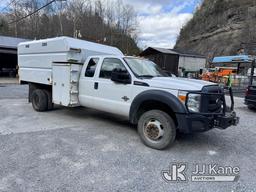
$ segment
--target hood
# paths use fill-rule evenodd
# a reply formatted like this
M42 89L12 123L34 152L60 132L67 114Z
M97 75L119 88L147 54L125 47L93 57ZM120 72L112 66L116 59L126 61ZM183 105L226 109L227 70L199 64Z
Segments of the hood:
M217 84L205 81L192 79L183 78L171 77L155 77L155 78L143 80L152 87L167 89L184 90L190 91L194 90L195 91L199 91L205 86L213 85L217 85Z

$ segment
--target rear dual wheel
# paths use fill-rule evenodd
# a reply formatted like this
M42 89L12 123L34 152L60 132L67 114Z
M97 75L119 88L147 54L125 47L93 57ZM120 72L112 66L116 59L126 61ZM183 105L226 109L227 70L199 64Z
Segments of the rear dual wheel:
M170 146L170 145L174 143L176 136L176 126L172 118L166 113L162 111L158 110L150 110L152 111L145 112L140 118L138 123L138 127L137 127L139 135L143 143L151 148L159 150L164 149Z
M51 93L50 95L49 91L41 89L37 89L32 92L31 101L32 99L32 105L34 109L35 110L39 112L45 112L43 111L51 110L53 107L53 105L51 101Z

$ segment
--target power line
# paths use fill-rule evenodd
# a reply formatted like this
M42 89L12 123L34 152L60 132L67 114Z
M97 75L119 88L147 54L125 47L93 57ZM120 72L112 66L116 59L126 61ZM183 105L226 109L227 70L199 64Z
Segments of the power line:
M49 2L43 6L37 9L31 13L16 20L8 23L9 25L15 23L17 23L26 18L31 16L39 11L44 8L56 1L57 0L53 0Z

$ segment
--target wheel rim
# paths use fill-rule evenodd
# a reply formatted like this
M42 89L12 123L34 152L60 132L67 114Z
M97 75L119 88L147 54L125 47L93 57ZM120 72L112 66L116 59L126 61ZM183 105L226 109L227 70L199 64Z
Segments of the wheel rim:
M147 121L144 125L144 134L146 138L152 142L156 142L160 140L161 140L164 135L164 128L161 122L156 119L151 119Z

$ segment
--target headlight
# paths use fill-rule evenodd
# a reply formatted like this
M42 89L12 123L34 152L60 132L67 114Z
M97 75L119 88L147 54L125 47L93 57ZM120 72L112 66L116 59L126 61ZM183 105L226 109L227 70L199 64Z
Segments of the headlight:
M187 99L187 106L189 111L192 112L200 112L200 108L201 96L200 94L192 93L188 94L188 99L187 97L187 93L189 92L185 91L179 91L178 93L178 97L180 101L181 101L184 105Z
M194 94L192 93L188 95L187 108L188 106L189 111L194 112L200 112L200 107L201 95L199 94Z

